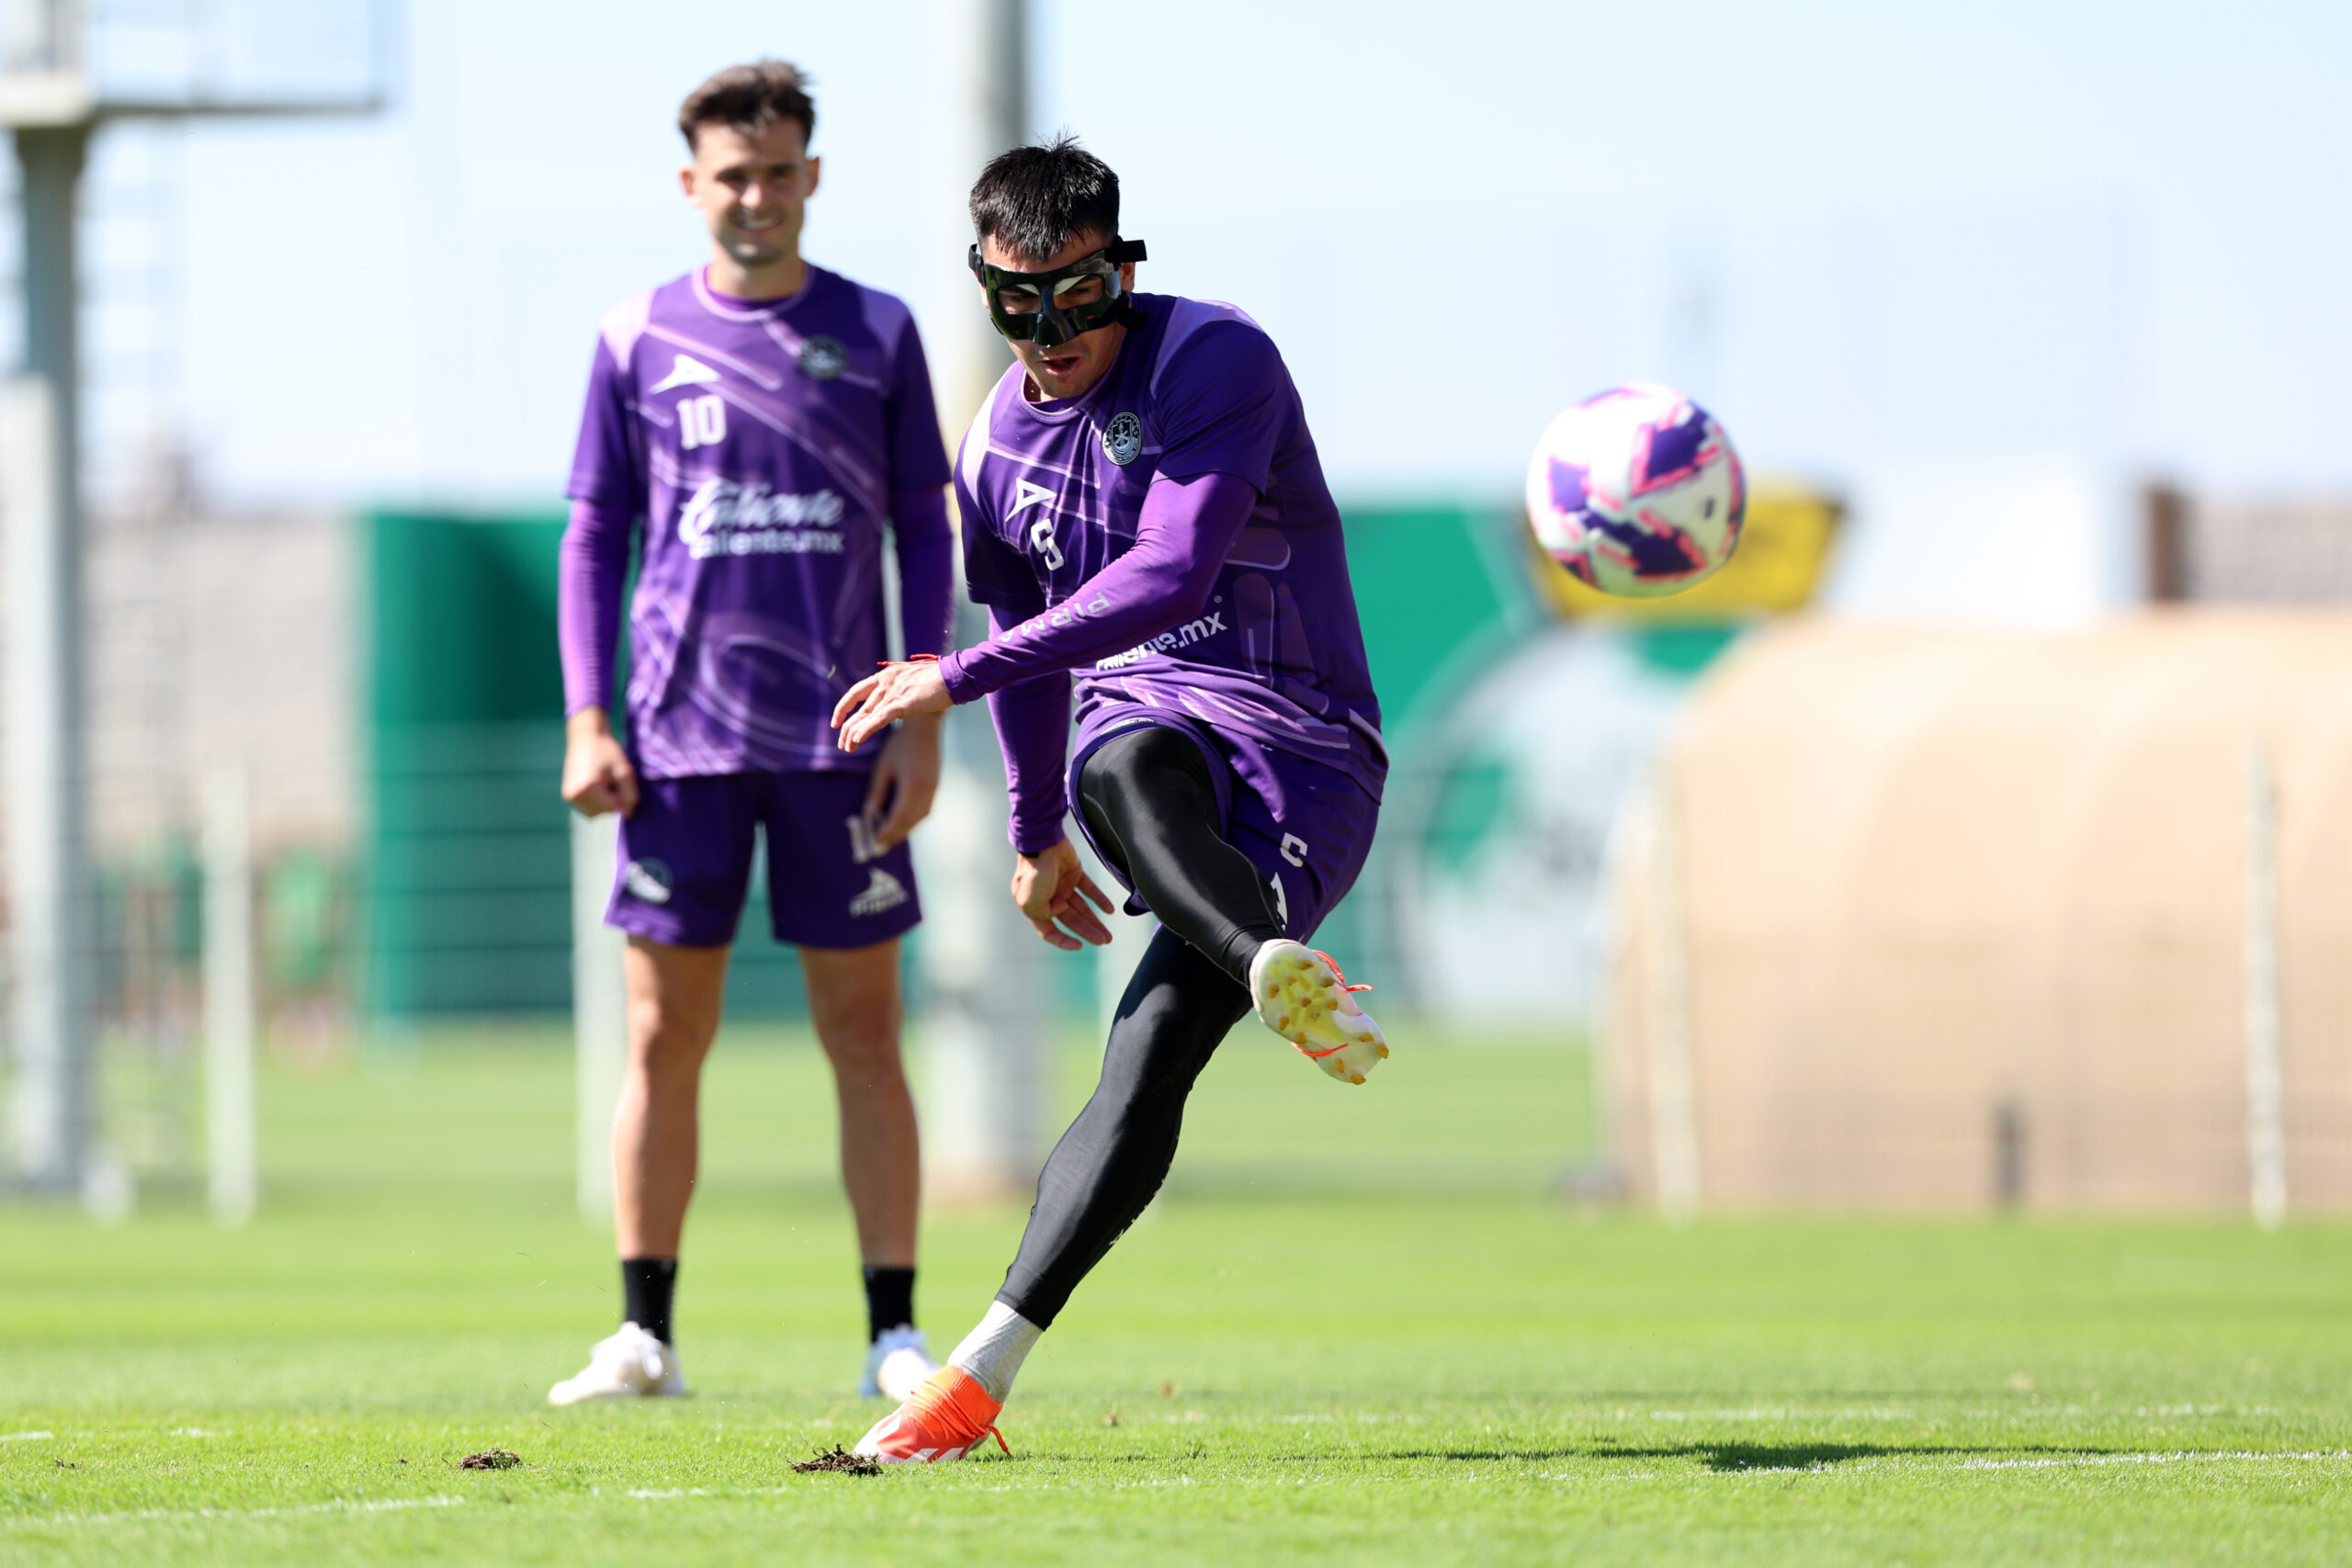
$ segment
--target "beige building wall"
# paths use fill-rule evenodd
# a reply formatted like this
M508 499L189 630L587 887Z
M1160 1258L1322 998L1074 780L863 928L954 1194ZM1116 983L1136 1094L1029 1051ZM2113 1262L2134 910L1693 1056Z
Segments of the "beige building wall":
M1692 1163L1702 1206L1945 1210L1984 1208L2007 1185L2029 1206L2056 1209L2244 1211L2249 1200L2246 997L2248 750L2264 747L2278 775L2280 988L2290 1208L2352 1208L2352 613L2155 613L2079 634L2018 634L1802 621L1759 632L1703 683L1676 732L1657 796L1628 833L1615 868L1610 1068L1617 1152L1633 1191L1648 1197ZM1692 1132L1694 1160L1679 1156L1678 1130Z
M195 833L205 771L224 762L241 765L248 777L256 852L265 856L287 847L347 849L356 831L358 607L350 529L343 518L322 513L212 516L152 511L95 519L85 541L86 795L93 851L102 863L142 855L170 835ZM0 704L0 745L11 717Z
M349 529L339 517L304 514L107 519L93 528L87 562L91 835L101 856L131 854L163 834L194 829L206 770L232 762L246 773L258 852L293 845L345 847L354 832L357 630Z

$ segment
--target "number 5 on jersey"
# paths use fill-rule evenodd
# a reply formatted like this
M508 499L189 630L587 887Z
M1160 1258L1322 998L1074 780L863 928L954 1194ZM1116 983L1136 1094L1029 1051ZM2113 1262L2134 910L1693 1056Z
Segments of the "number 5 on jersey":
M1044 560L1048 570L1058 570L1064 564L1065 559L1056 541L1053 519L1049 516L1041 515L1032 523L1029 533L1031 544Z
M680 400L677 408L682 446L687 450L717 445L724 439L726 433L725 402L719 395L711 394Z

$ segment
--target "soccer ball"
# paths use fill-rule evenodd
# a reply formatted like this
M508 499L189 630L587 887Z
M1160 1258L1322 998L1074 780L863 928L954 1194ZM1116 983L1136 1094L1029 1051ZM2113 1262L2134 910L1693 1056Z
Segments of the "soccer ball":
M1704 580L1722 566L1737 545L1746 507L1746 476L1726 433L1705 411L1678 391L1657 385L1628 385L1609 389L1567 409L1549 425L1536 446L1525 480L1529 522L1544 549L1577 580L1605 593L1653 598L1676 592Z

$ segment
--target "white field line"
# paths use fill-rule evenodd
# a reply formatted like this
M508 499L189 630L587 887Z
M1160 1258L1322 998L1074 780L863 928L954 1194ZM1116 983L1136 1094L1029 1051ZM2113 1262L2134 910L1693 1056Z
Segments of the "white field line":
M11 1433L0 1434L0 1442L51 1440L54 1438L54 1433L47 1430L30 1430Z
M148 1520L212 1520L278 1517L340 1513L367 1514L420 1508L444 1508L462 1506L467 1500L462 1496L439 1495L422 1498L347 1501L250 1509L144 1509L105 1514L72 1514L20 1517L0 1522L17 1528L37 1528L60 1524L101 1525Z
M1825 1476L1866 1472L1931 1472L2054 1469L2212 1462L2292 1461L2317 1462L2352 1461L2352 1451L2177 1450L2159 1452L2101 1453L2012 1460L1969 1460L1942 1463L1907 1460L1894 1456L1823 1462L1807 1466L1758 1466L1713 1472L1724 1480L1752 1475L1813 1474ZM1545 1479L1577 1479L1572 1472L1555 1472ZM1640 1478L1649 1478L1657 1472L1641 1472Z
M1887 1407L1850 1407L1835 1410L1752 1407L1747 1408L1693 1411L1658 1409L1647 1412L1647 1419L1667 1422L1697 1421L1775 1421L1836 1419L1851 1420L1892 1420L1907 1418L1913 1412Z
M2318 1461L2352 1460L2352 1450L2320 1451L2184 1451L2088 1455L2070 1457L2001 1461L1969 1461L1948 1467L1956 1470L2001 1470L2246 1461Z

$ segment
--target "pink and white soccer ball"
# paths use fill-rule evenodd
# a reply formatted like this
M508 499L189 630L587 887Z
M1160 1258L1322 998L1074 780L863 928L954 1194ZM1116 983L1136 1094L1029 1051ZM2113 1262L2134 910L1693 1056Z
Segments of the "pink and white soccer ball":
M1712 416L1682 394L1666 387L1637 384L1611 389L1570 408L1556 417L1539 440L1527 473L1526 502L1530 521L1543 548L1577 580L1605 593L1655 598L1687 589L1717 570L1736 547L1745 513L1746 486L1742 467L1727 434Z

